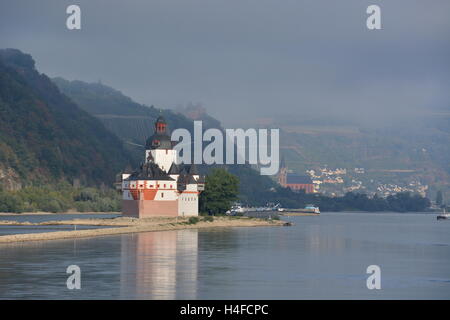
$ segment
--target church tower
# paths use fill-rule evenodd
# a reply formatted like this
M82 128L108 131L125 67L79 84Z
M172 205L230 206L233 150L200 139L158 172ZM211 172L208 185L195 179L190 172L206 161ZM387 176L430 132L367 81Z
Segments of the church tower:
M278 176L278 182L281 186L286 187L287 183L287 168L284 157L282 157L280 165L280 168Z

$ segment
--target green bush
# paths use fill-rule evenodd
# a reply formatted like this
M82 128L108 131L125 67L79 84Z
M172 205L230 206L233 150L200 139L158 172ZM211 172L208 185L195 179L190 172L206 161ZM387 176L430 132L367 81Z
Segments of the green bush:
M55 213L63 211L62 210L60 203L56 200L52 200L48 202L42 207L42 209L43 211Z
M188 224L195 224L199 222L201 220L197 217L190 217L188 220Z
M203 221L206 222L212 222L214 221L214 217L212 216L205 216L204 218L203 216Z
M80 188L76 188L66 183L59 183L54 185L28 186L17 191L0 191L0 212L34 212L38 211L53 212L65 212L71 209L75 209L80 212L97 212L101 211L108 212L117 212L121 210L121 196L113 189Z
M200 195L199 202L199 207L200 211L215 215L225 212L230 209L234 201L238 200L239 186L239 178L222 168L215 168L210 171L206 178L205 189Z
M24 204L21 198L16 194L15 194L8 192L0 192L0 212L9 212L20 213L24 211Z

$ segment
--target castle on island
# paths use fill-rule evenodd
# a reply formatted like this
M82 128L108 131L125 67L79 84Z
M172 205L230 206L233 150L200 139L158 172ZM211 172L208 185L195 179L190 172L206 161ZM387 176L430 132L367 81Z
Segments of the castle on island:
M204 177L199 174L195 165L177 164L177 152L173 148L175 144L171 140L165 119L159 115L154 126L154 134L146 142L145 160L138 170L132 172L126 171L122 173L120 187L122 194L122 210L123 216L142 218L156 216L198 216L199 206L199 193L204 190Z

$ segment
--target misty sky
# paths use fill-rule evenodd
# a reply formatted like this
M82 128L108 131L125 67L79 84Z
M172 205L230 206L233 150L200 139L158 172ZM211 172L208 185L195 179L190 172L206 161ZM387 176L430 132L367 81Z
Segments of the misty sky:
M74 1L52 0L27 1L21 0L0 0L0 47L17 48L33 56L40 71L48 75L93 82L100 81L122 91L138 102L170 109L190 102L200 103L214 116L230 126L244 119L279 116L295 120L308 113L331 117L350 116L362 121L391 118L408 110L419 113L436 109L450 110L450 1L446 0L228 0L86 0ZM79 4L82 11L82 29L77 31L66 30L66 7L71 4ZM366 28L366 7L371 4L379 4L382 10L382 30L370 31Z

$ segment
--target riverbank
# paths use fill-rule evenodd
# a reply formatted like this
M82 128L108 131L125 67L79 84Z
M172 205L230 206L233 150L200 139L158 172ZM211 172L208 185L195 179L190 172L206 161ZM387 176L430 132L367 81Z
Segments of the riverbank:
M284 212L279 214L281 216L320 216L320 214L314 213L310 213L294 212Z
M123 217L104 219L77 219L66 221L49 221L37 223L10 221L0 221L0 225L11 226L39 226L62 225L74 225L74 231L60 231L40 233L23 234L19 234L0 236L0 243L7 243L31 241L39 241L83 238L141 232L162 231L189 229L212 228L245 227L272 226L283 226L285 222L277 220L267 220L244 217L214 217L214 221L206 221L202 216L197 223L190 223L188 218L178 217L158 217L141 219ZM75 230L77 225L110 226L111 228L80 230Z

